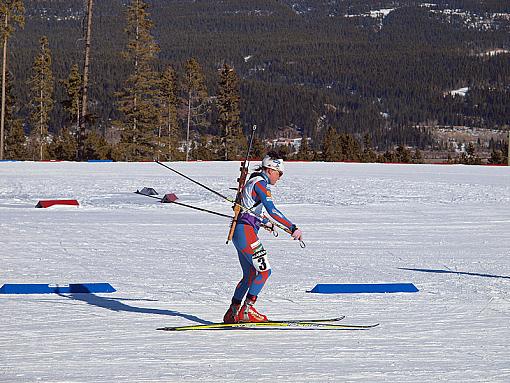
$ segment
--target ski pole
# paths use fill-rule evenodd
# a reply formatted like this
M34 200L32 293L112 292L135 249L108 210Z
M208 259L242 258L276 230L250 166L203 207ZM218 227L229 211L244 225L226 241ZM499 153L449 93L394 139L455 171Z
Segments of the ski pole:
M292 236L292 231L286 227L282 225L277 223L278 222L271 221L272 224L277 227L281 229L286 232ZM301 248L305 248L306 246L306 245L303 240L299 240L299 243Z
M227 242L230 240L237 222L237 217L241 211L250 213L256 217L262 219L262 216L252 211L253 208L247 208L242 205L238 199L239 191L239 186L238 189L238 193L235 200L228 197L219 192L171 167L159 161L154 161L158 164L179 175L200 186L227 201L234 204L234 208L235 213L234 217L215 212L209 211L213 214L228 217L232 219L232 223L230 228L229 235ZM244 180L240 176L239 185L245 186L243 182L246 178L249 162L249 154L251 151L256 125L254 125L252 129L252 133L250 140L246 158L241 167L241 171L245 173ZM292 232L286 227L275 222L271 221L275 226L292 235ZM207 210L187 205L189 207L198 210L205 211ZM300 240L300 247L304 248L306 246L304 242ZM152 198L160 199L159 197L145 195ZM137 191L136 194L146 195ZM174 203L184 206L184 204L175 202Z
M234 219L234 217L229 215L198 207L178 202L176 202L177 198L175 194L171 193L167 194L163 197L161 197L154 195L149 195L141 192L138 190L133 193L157 200L163 203L174 203L181 206L209 213L231 219ZM281 225L276 222L270 221L274 226L279 228L291 234L291 231L286 228L285 226ZM249 212L259 219L263 219L264 217L256 214L253 212ZM250 210L245 208L241 204L241 208L248 212ZM266 228L269 227L264 224L260 225Z
M195 180L188 176L158 161L154 161L158 164L168 169L198 185L202 187L220 197L225 200L238 206L246 212L250 212L254 214L256 216L260 218L260 216L252 212L253 207L249 209L238 203L233 199L228 197L200 182ZM139 194L146 195L142 193L141 193L137 193Z
M170 170L183 177L200 186L220 197L230 202L234 202L233 200L213 189L209 187L178 171L164 164L159 161L154 161L158 164Z
M198 181L197 181L190 177L175 169L174 169L167 165L162 163L159 161L154 161L158 164L172 171L181 176L202 187L223 199L238 206L245 212L252 212L256 216L260 218L260 216L256 215L251 211L253 208L248 209L240 204L235 200L226 196L219 192ZM250 148L252 144L253 134L250 143ZM256 127L255 125L253 131L255 131ZM138 193L141 194L143 193Z
M177 196L173 193L166 194L164 197L159 197L154 195L150 195L142 193L138 190L134 192L134 193L158 200L162 203L173 203L185 207L204 212L212 214L231 219L234 219L234 217L229 215L217 212L207 209L201 208L187 204L176 202ZM272 229L267 225L263 223L260 225L266 229ZM275 237L277 237L277 231L271 230L272 232L276 233ZM275 226L280 227L276 223Z
M177 196L174 194L167 194L163 197L158 197L153 195L149 195L142 193L137 190L135 193L136 194L142 195L151 198L159 200L162 203L172 203L185 207L204 212L232 219L233 217L229 215L198 207L186 204L180 202L176 202Z

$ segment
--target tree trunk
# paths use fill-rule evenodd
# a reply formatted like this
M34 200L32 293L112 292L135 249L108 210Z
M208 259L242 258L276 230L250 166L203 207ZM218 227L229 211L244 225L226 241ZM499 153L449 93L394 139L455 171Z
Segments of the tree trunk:
M190 148L189 141L190 126L191 118L191 96L192 98L191 91L189 92L188 107L187 127L186 147L186 159L185 157L186 163L189 159L189 146Z
M4 152L5 122L6 90L6 76L7 54L7 32L4 36L3 47L3 54L2 77L1 104L0 129L0 160L4 160ZM8 24L8 16L6 12L5 17L5 25L4 23L5 30L7 30Z
M82 108L80 125L79 132L79 149L80 157L82 157L84 149L85 129L86 129L85 124L86 117L88 112L87 108L88 102L88 92L89 72L90 56L91 40L92 22L92 18L93 0L88 0L87 13L87 26L85 40L85 45L84 64L83 71L82 104Z
M160 161L161 145L161 125L159 125L158 128L158 134L157 147L157 151L156 155L157 161Z
M44 123L43 118L43 109L44 107L42 99L43 100L44 93L43 95L43 91L41 88L40 95L40 100L41 98L40 105L40 159L42 162L43 158L43 139L44 141L43 132L43 127Z
M171 114L171 106L169 101L168 104L168 117L167 122L168 140L167 149L168 155L167 160L172 160L171 151L171 143L172 139L171 134L171 122L170 118Z

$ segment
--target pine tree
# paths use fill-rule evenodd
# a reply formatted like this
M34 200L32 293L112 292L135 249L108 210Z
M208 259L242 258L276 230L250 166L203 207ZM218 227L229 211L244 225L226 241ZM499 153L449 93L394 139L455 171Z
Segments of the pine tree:
M15 117L16 107L16 102L13 95L12 84L12 75L9 71L6 76L5 103L5 133L4 144L5 148L4 153L4 157L8 159L14 159L21 160L26 159L27 155L26 144L26 138L24 133L22 120Z
M40 37L40 53L35 59L32 68L32 75L28 82L31 93L30 109L31 111L30 116L32 131L33 144L32 149L35 150L37 146L39 150L38 158L42 161L47 153L46 143L48 140L48 128L50 116L54 103L53 97L54 87L54 83L52 69L52 58L48 43L47 36ZM36 153L32 153L33 158L37 157Z
M461 157L461 162L465 164L472 165L477 165L481 164L481 158L476 155L476 150L475 146L473 142L469 142L466 149L466 153L464 153Z
M396 152L389 150L388 149L385 153L379 156L378 157L378 162L389 163L395 163L399 162L399 158L396 153Z
M194 158L206 161L215 160L215 154L212 150L212 145L210 145L206 136L201 136L197 141L193 143L193 146L190 155Z
M5 158L10 159L19 160L23 160L28 159L28 152L26 144L26 137L23 128L23 124L21 119L16 119L11 121L7 127L5 141Z
M123 155L126 160L155 159L154 147L157 143L156 132L159 126L158 111L159 82L158 77L152 66L158 52L159 48L151 32L153 24L147 11L148 4L141 0L132 0L127 12L127 26L125 30L128 36L128 44L123 55L126 61L132 66L133 72L126 81L124 88L117 94L119 110L122 114L122 118L119 124L122 129L121 144Z
M4 143L5 137L5 114L6 102L7 60L8 40L15 30L15 26L22 27L24 26L24 5L22 0L0 0L0 33L2 38L3 46L2 75L1 107L0 122L0 160L4 159L4 153L5 147Z
M345 133L339 134L339 147L340 151L339 160L344 161L359 161L361 157L361 149L358 141L351 134Z
M323 160L328 162L340 160L339 155L338 135L334 127L329 127L323 140L322 151L323 156Z
M219 87L217 98L218 118L218 124L221 134L224 148L223 157L224 160L231 160L241 158L246 147L246 139L242 132L240 117L240 106L239 83L239 79L235 71L231 66L224 64L220 72Z
M299 148L296 159L306 161L310 160L311 155L310 154L310 149L308 141L308 138L305 134L302 138L300 147Z
M74 64L71 69L71 71L67 79L60 82L64 85L66 93L67 98L62 103L65 111L68 113L72 128L71 131L78 132L80 124L81 102L81 96L82 78L77 64Z
M212 136L208 145L210 153L210 160L223 160L225 156L222 156L224 147L222 140L220 136Z
M396 150L397 160L397 162L406 163L410 163L411 161L411 152L407 148L402 145L399 145Z
M160 86L160 100L159 104L160 112L160 126L158 130L158 161L161 156L170 161L177 159L177 149L179 136L178 131L177 106L178 97L177 78L175 71L170 65L161 75Z
M487 162L490 164L503 164L504 158L502 151L500 150L493 149L491 153L491 155Z
M362 161L365 162L376 162L377 160L377 155L373 149L370 134L366 133L363 138L363 148Z
M262 159L266 152L266 149L262 140L257 137L254 137L252 147L252 157Z
M112 149L104 137L96 131L93 130L88 132L87 136L84 143L84 150L83 155L85 160L104 160L112 158Z
M77 151L78 147L77 142L73 134L68 129L64 127L60 131L49 146L48 149L49 154L52 159L61 160L71 161L76 159L77 155Z
M193 124L196 127L207 124L204 118L207 111L207 89L205 85L205 78L201 66L195 58L191 58L186 62L185 69L185 78L183 86L185 93L185 97L187 108L186 135L186 141L185 158L187 162L189 160L190 140L190 130Z
M423 163L424 160L422 152L418 149L416 149L414 154L413 157L412 162L415 163Z

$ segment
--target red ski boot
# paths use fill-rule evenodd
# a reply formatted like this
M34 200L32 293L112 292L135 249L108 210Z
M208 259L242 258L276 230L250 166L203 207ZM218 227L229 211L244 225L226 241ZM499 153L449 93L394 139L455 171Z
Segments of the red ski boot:
M237 318L239 310L241 306L240 304L231 304L229 308L225 314L223 318L223 323L229 323L229 324L238 322Z
M260 313L254 308L254 304L257 298L256 296L251 296L246 299L244 304L239 311L237 317L237 322L268 322L268 317Z

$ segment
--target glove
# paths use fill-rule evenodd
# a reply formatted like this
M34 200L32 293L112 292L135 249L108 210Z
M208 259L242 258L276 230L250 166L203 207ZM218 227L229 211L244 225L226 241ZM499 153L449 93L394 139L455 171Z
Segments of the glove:
M294 225L293 225L291 229L292 231L291 237L295 239L293 240L297 240L301 241L302 239L302 231L299 229Z

